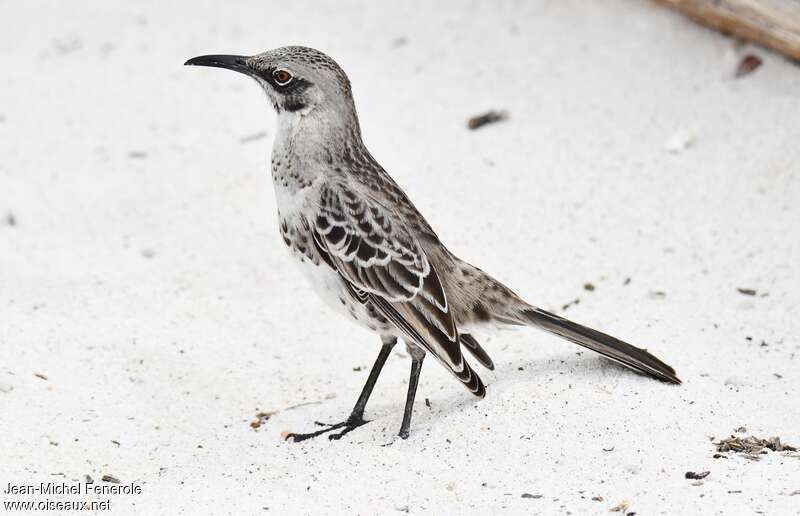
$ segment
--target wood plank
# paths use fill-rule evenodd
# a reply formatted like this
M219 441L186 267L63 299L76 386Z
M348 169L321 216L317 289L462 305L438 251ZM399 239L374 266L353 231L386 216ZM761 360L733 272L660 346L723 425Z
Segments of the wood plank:
M659 2L670 6L682 12L695 21L723 32L762 45L796 60L800 60L800 0L658 0Z

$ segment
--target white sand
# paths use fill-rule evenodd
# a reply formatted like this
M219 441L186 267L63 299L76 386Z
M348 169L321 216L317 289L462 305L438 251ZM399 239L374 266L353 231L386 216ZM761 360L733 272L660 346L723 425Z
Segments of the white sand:
M307 2L187 2L97 2L5 2L0 16L0 484L58 481L110 474L143 487L141 495L112 497L112 514L385 514L604 513L626 499L637 514L797 514L800 501L800 459L772 452L756 463L740 456L714 460L711 440L744 425L751 434L800 444L800 247L800 67L755 47L736 48L734 42L648 2L469 2L421 2L400 8L341 1L322 7ZM275 119L257 86L236 73L180 66L186 58L206 53L251 53L295 42L325 49L352 78L366 142L456 253L496 275L532 302L553 310L578 297L565 314L652 350L675 367L686 384L676 388L628 372L582 349L533 330L503 334L484 341L498 368L480 372L489 387L486 399L477 402L433 360L424 366L411 439L385 447L399 428L409 362L399 347L388 363L366 414L375 421L339 441L283 442L280 432L312 430L314 420L337 421L348 414L378 350L378 340L341 319L311 294L279 240L267 163ZM465 129L466 118L490 108L508 109L511 120L473 132ZM739 58L749 51L763 57L764 66L743 79L732 78ZM275 415L256 432L249 425L258 410L274 411L303 402L317 402ZM688 470L712 472L699 487L683 477ZM676 133L691 135L688 146L666 150ZM736 287L756 288L757 296L741 295Z

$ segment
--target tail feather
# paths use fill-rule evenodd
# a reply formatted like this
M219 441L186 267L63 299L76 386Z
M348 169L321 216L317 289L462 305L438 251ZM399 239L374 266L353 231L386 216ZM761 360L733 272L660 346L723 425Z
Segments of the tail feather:
M625 366L663 381L680 384L681 380L677 377L674 369L644 349L633 346L613 337L537 308L530 308L523 311L522 316L526 322L594 351Z
M457 377L473 395L479 398L484 398L486 393L484 384L477 374L468 363L464 359L464 370L460 373L455 374Z
M494 365L492 360L488 354L472 335L463 333L459 335L461 344L467 349L480 364L490 370L494 370Z

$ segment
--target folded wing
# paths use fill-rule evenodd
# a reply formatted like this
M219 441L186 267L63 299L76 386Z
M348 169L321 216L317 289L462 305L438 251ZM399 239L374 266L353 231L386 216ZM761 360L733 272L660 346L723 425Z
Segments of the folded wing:
M463 357L459 342L459 335L449 308L445 292L437 274L421 246L410 230L375 199L340 184L324 187L321 193L319 211L315 219L308 221L316 244L326 263L335 269L350 286L353 294L362 303L370 302L408 338L432 354L475 394L482 397L486 392L480 379Z

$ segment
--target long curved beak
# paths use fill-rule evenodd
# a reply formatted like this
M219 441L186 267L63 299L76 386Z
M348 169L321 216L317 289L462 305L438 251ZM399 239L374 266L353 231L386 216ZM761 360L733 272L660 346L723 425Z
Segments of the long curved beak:
M188 59L183 65L198 66L217 67L231 70L251 76L255 75L255 70L246 65L247 56L233 55L204 55Z

